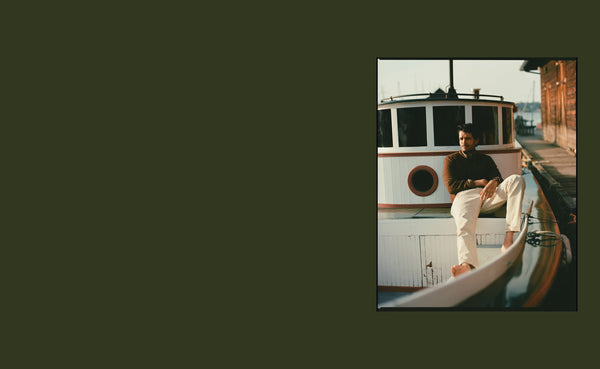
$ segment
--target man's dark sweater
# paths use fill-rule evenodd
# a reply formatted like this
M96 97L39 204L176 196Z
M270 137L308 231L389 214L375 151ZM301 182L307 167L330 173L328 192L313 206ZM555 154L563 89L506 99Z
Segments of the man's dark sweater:
M474 180L485 179L489 180L496 179L500 183L502 179L501 175L494 161L490 156L472 150L465 153L459 151L449 155L445 158L443 172L443 178L447 189L453 201L456 194L465 190L477 187L473 183Z

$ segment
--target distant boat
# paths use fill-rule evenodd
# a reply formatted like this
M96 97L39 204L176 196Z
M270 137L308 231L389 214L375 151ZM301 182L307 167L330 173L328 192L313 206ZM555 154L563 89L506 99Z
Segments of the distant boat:
M447 92L440 89L432 93L395 96L381 100L378 106L377 138L378 152L377 182L378 190L377 289L381 292L404 292L409 294L390 300L378 299L378 310L417 308L462 308L497 309L531 307L539 305L551 286L561 259L563 243L568 247L568 239L560 234L552 211L533 175L523 164L522 147L516 140L513 116L514 103L505 101L502 96L479 94L479 90L471 94L457 93L452 86L452 60L450 66L451 85ZM522 229L507 252L500 254L500 247L504 238L505 218L501 211L492 217L480 216L477 225L478 253L481 267L452 279L449 268L458 263L456 247L456 228L450 212L451 201L442 179L444 157L459 150L456 128L457 122L471 122L479 127L483 133L477 150L492 157L504 178L514 174L522 174L526 182L523 209Z
M515 120L515 129L517 134L520 135L529 135L534 134L537 127L534 123L533 119L529 120L525 119L520 115L519 114Z

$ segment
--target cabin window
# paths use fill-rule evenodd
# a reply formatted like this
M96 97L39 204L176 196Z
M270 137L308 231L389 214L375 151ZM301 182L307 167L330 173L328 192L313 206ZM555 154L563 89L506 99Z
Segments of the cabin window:
M412 108L401 108L397 109L399 147L427 146L426 128L426 118L425 107L414 107Z
M481 132L481 136L479 141L479 145L489 145L498 144L498 111L497 107L489 106L472 106L472 116L473 124L477 126Z
M409 174L408 179L408 185L410 190L415 194L423 197L428 196L433 193L437 189L438 183L438 177L435 171L431 167L425 166L418 166L413 169Z
M459 145L458 139L457 126L465 122L465 106L433 106L434 124L434 142L435 146L455 146Z
M377 136L377 147L393 147L391 117L391 109L386 110L378 110L377 129L378 129Z
M504 107L502 108L503 134L503 143L506 144L514 142L513 137L513 118L512 109Z

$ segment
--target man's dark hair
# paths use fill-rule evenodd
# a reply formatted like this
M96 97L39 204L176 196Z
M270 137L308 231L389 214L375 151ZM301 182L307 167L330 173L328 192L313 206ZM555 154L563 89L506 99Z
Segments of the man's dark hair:
M471 133L474 139L480 139L481 135L480 131L477 126L471 123L466 123L464 124L462 123L457 125L457 132L462 131L466 133Z

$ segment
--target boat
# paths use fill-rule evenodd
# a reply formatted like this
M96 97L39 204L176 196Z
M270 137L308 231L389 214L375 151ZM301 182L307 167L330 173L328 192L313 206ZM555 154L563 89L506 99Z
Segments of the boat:
M446 92L440 89L432 93L414 94L388 97L378 103L377 126L377 270L378 310L433 309L517 309L538 307L550 289L560 264L567 262L570 250L568 238L561 234L551 208L533 174L528 168L531 162L529 155L516 139L514 116L515 104L498 95L483 95L477 88L471 93L457 93L453 84L452 60L450 60L450 86ZM482 135L477 150L493 158L503 178L516 174L522 175L526 184L523 202L521 231L515 235L513 244L504 254L500 250L504 238L505 206L491 216L481 214L477 222L477 249L481 266L467 273L452 278L450 271L452 265L458 264L455 223L450 213L451 200L442 179L443 162L446 156L459 150L456 127L459 122L472 123L480 128Z

